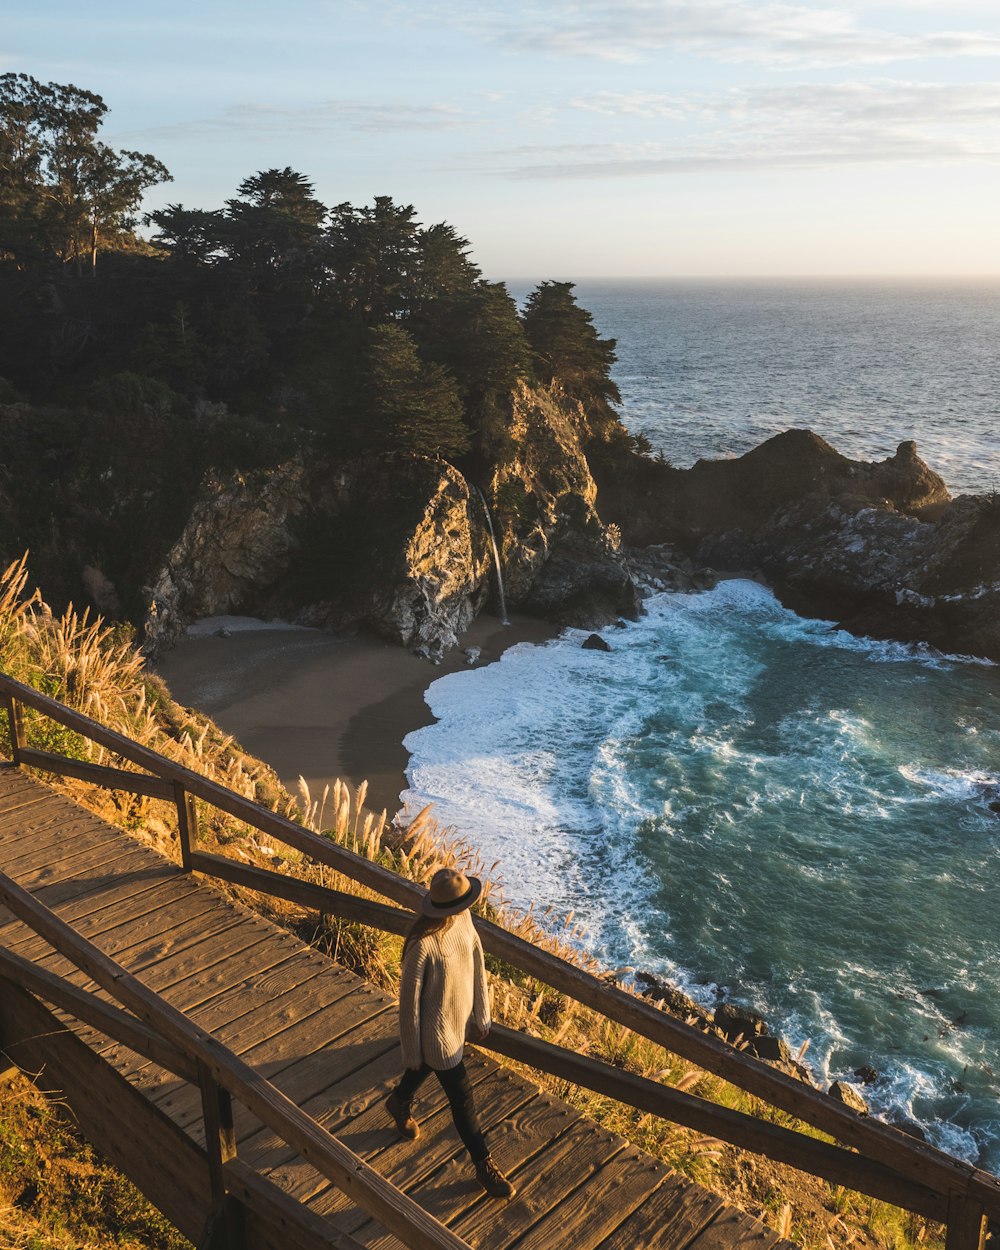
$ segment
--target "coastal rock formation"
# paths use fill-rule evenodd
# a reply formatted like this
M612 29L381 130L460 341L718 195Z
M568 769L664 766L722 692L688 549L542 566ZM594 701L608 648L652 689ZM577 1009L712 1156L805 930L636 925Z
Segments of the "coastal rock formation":
M481 534L470 518L469 491L462 474L445 462L409 456L389 464L379 458L305 470L298 460L254 482L241 477L213 486L198 504L152 589L146 631L147 647L154 652L172 644L190 621L206 616L237 613L290 619L303 624L350 630L363 625L405 646L436 652L454 645L481 605L483 583L489 567Z
M869 1107L866 1101L853 1086L843 1081L838 1080L831 1083L829 1090L829 1095L861 1115L868 1115Z
M248 477L236 474L227 482L210 482L151 587L146 625L146 645L153 652L172 646L190 621L203 617L249 611L259 588L270 584L282 573L291 552L297 545L290 523L302 510L305 469L300 461L293 461L269 473Z
M332 463L293 461L275 470L210 484L151 586L146 648L155 652L173 644L191 620L236 612L344 631L364 628L434 658L453 645L498 588L483 498L456 467L440 459L411 455L391 455ZM601 523L595 508L596 488L582 447L580 407L557 394L521 388L513 399L507 448L484 492L491 499L509 604L558 622L595 628L623 615L637 615L638 593L613 538Z
M295 613L301 623L343 630L363 625L400 644L433 656L457 644L457 635L468 627L485 600L487 579L492 568L484 530L465 478L450 463L419 457L395 458L390 475L379 461L355 463L332 476L314 498L311 515L312 565L326 561L321 581L314 579L313 601ZM280 588L287 602L309 602L306 581L301 575Z
M893 457L874 463L849 460L809 431L789 430L734 461L701 461L687 471L647 462L631 468L632 490L626 489L627 475L610 476L602 497L608 514L620 523L627 540L665 542L685 552L695 563L763 576L789 606L808 614L828 617L856 633L880 638L929 643L940 650L1000 658L1000 501L967 495L952 501L944 481L919 458L914 442L903 442Z
M558 623L594 629L623 615L634 619L638 612L639 593L622 557L616 532L606 529L597 511L597 487L583 446L588 427L581 405L556 389L533 389L523 385L514 393L509 430L508 453L500 460L488 488L493 503L509 604Z
M725 535L761 536L780 525L803 525L833 504L850 514L866 507L890 509L912 515L931 515L950 501L945 483L918 458L914 442L901 443L895 456L880 462L855 461L843 456L818 435L807 430L791 429L770 439L738 459L700 461L685 471L641 457L615 462L615 472L604 472L600 484L605 516L619 523L626 541L635 546L669 542L692 554Z

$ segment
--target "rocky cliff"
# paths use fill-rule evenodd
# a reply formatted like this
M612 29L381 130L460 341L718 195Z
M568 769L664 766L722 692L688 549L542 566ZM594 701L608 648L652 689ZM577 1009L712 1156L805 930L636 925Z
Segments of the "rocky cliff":
M487 488L497 526L508 599L511 605L562 624L594 628L620 615L635 617L639 596L619 552L618 533L606 529L597 510L597 487L583 446L588 427L580 404L557 389L531 389L522 385L513 396L508 454L498 463Z
M506 448L479 492L456 467L440 459L396 455L330 463L297 459L271 471L213 482L206 488L151 587L146 633L149 650L168 648L194 618L233 613L278 617L337 630L366 628L432 657L453 645L497 587L483 498L488 501L495 524L509 604L559 621L591 625L635 610L638 595L595 509L596 489L582 446L580 407L558 394L521 387L512 399Z

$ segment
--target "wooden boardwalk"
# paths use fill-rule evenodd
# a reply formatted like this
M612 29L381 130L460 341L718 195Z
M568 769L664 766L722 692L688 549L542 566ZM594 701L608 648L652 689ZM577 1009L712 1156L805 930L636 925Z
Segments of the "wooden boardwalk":
M0 868L78 931L259 1071L315 1120L477 1250L718 1250L739 1244L769 1250L782 1244L776 1234L473 1049L468 1062L480 1112L495 1158L518 1186L516 1199L505 1203L485 1198L456 1136L443 1094L432 1079L422 1088L417 1107L422 1129L418 1142L400 1141L387 1119L382 1100L400 1073L395 1002L340 966L11 765L0 765ZM192 1238L203 1227L208 1196L195 1168L185 1168L186 1143L202 1147L205 1137L200 1090L54 1009L78 1067L85 1048L86 1090L75 1091L63 1076L68 1098L90 1136ZM248 1246L355 1246L394 1250L402 1244L236 1103L235 1122L239 1158L321 1219L298 1230L247 1226ZM23 1010L13 1010L14 992L0 1004L0 1043L26 1071L48 1065L49 1085L66 1065L39 1013L51 1011L20 994ZM0 912L0 944L91 990L88 978L8 912ZM124 1114L113 1093L127 1083L131 1110Z

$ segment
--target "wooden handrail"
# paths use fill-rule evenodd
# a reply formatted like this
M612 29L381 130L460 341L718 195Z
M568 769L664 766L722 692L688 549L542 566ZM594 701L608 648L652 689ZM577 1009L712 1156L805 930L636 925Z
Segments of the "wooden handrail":
M475 921L485 949L526 973L665 1048L838 1139L915 1186L958 1201L979 1205L994 1219L1000 1219L1000 1179L881 1122L862 1117L830 1096L671 1016L636 995L479 917ZM410 910L417 911L425 891L414 883L322 837L98 723L19 682L0 673L0 692L6 697L13 727L20 701L169 782L183 792L195 796ZM192 851L188 857L189 865L233 881L238 873L251 889L271 888L266 878L284 876L224 863L225 858ZM355 900L354 915L370 908L366 923L398 933L401 921L395 909ZM323 888L300 882L299 897ZM23 737L18 742L18 755L26 752Z
M106 1002L90 992L0 946L0 977L26 990L50 1004L65 1010L81 1021L156 1063L163 1068L189 1082L197 1082L198 1076L197 1065L179 1048L172 1045L134 1016Z
M195 851L191 855L191 867L195 871L321 912L328 912L346 920L357 921L386 932L404 936L413 923L413 913L408 910L392 907L329 887L236 861L224 856Z
M174 797L171 784L156 776L107 767L73 759L49 752L22 747L20 751L19 764L86 781L105 788L119 789L136 794L169 801Z
M471 1250L467 1244L321 1127L259 1073L81 935L11 878L0 872L0 899L13 913L167 1041L177 1047L321 1173L414 1250Z
M624 1072L620 1069L496 1024L482 1045L510 1058L631 1105L828 1180L938 1220L946 1219L947 1201L941 1191L912 1180L890 1164L839 1148L805 1135ZM233 862L222 856L197 853L191 857L194 869L227 881L394 934L404 934L412 923L412 913L278 873Z
M816 1176L942 1222L947 1219L947 1200L932 1190L909 1181L893 1169L845 1149L709 1101L504 1026L495 1025L478 1045L531 1067L636 1108Z

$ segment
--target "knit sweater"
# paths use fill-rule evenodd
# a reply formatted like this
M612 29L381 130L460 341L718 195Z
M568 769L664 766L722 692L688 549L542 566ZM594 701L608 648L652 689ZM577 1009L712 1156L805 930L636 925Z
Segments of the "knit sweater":
M457 914L447 931L425 935L411 945L404 956L401 971L399 1016L403 1067L416 1069L423 1062L436 1071L454 1067L462 1060L467 1033L472 1025L480 1035L488 1031L491 1021L483 951L469 911Z

